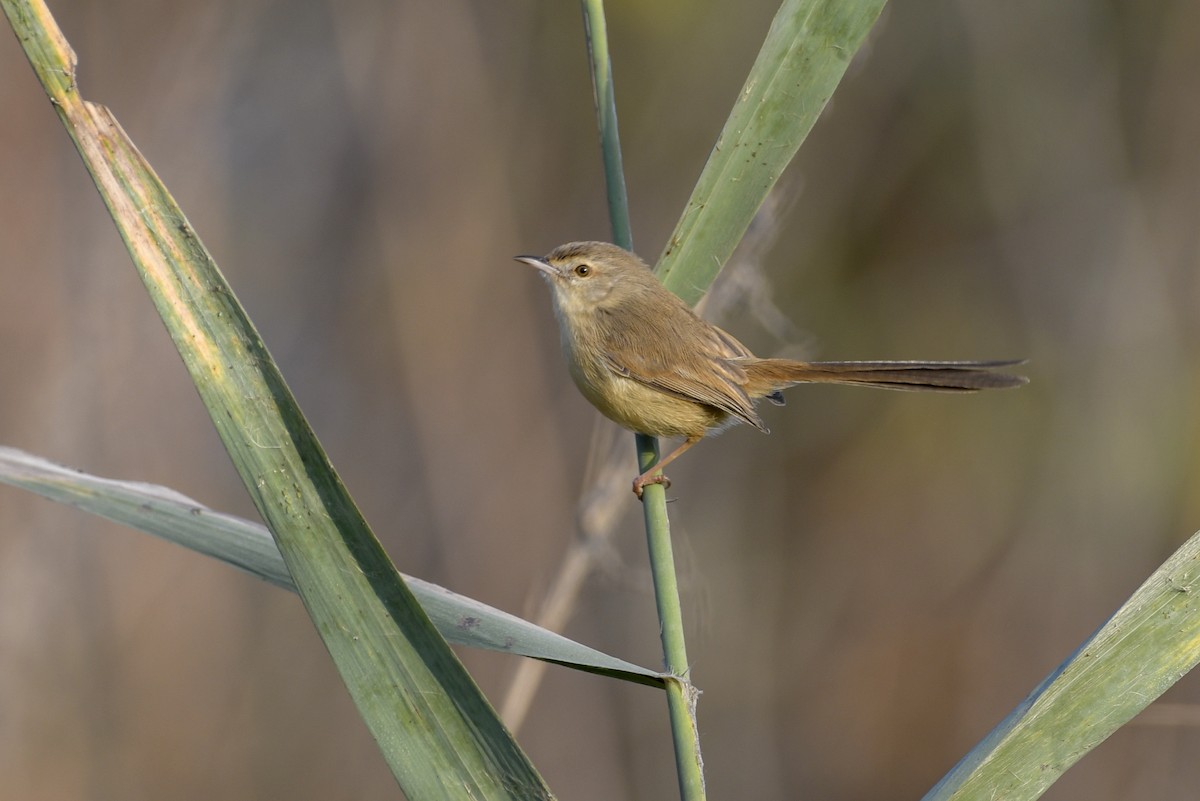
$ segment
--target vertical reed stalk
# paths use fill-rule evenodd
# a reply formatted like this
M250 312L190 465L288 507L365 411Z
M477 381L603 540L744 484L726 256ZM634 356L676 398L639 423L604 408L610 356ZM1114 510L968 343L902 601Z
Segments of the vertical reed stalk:
M697 692L690 682L681 611L673 558L664 486L653 484L646 487L642 498L649 553L667 672L673 677L666 686L681 797L685 801L699 801L705 798L703 767L695 715ZM620 148L611 62L602 0L583 0L583 17L592 71L594 94L602 151L613 240L622 247L632 250L632 238ZM660 458L656 438L639 434L636 438L639 469L645 470Z

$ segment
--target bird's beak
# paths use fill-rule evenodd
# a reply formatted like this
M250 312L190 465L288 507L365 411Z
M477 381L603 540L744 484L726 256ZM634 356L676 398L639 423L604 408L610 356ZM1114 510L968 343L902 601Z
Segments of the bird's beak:
M514 260L525 263L537 269L550 276L558 277L559 273L557 269L543 258L529 255L519 255L514 257Z

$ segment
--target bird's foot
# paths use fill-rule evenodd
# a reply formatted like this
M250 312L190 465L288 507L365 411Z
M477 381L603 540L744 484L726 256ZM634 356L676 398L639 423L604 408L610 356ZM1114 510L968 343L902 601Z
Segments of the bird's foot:
M653 476L641 475L634 479L632 488L635 495L639 500L643 497L644 487L649 484L661 484L665 489L671 487L671 480L661 473Z

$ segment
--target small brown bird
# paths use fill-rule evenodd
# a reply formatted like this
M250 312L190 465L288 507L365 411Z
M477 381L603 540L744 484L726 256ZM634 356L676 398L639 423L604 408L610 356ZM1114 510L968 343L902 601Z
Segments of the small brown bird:
M611 243L575 242L559 246L544 257L518 256L514 258L538 269L553 291L553 306L560 327L561 343L571 376L582 394L605 416L632 431L657 437L684 437L683 443L634 480L632 489L639 498L646 483L670 483L662 474L652 476L703 438L735 423L747 423L768 432L754 405L761 397L783 406L781 390L800 383L840 383L899 390L961 392L1015 387L1026 383L1026 378L995 371L1023 361L862 361L810 362L756 357L732 335L698 317L680 298L665 288L638 256Z

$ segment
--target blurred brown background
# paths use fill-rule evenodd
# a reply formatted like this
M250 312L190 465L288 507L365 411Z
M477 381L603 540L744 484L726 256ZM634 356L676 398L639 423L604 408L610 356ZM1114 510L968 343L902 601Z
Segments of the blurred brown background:
M703 444L673 468L672 505L711 798L918 798L1093 629L1200 523L1197 284L1200 165L1200 6L1193 2L937 2L892 4L788 174L715 303L719 321L763 355L799 352L829 358L1028 358L1029 388L975 397L921 396L832 388L794 389L785 410L766 409L771 437L744 428ZM110 106L163 177L232 282L359 503L400 568L519 614L533 614L574 534L595 416L562 369L545 287L510 256L609 233L578 6L572 3L404 2L79 3L50 4L79 56L83 96ZM5 487L0 491L0 797L27 799L381 799L399 794L295 597L183 550ZM79 161L11 35L0 35L0 441L103 475L163 483L227 512L254 513ZM775 12L775 0L620 2L608 8L636 242L653 261L674 224ZM662 799L676 796L663 697L653 691L553 668L518 737L562 799ZM1084 759L1046 798L1128 799L1192 792L1200 778L1200 733L1147 714ZM611 551L586 585L568 635L654 667L659 647L636 502L624 494ZM467 651L466 663L499 705L516 661ZM1165 700L1190 706L1200 689L1189 676ZM633 477L632 437L621 435L626 477Z

